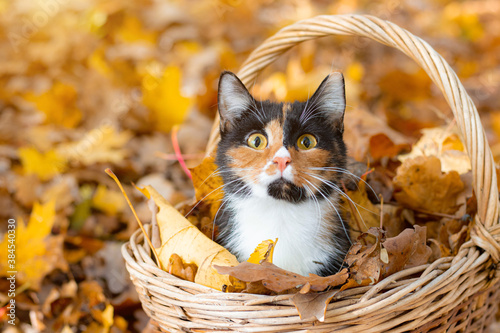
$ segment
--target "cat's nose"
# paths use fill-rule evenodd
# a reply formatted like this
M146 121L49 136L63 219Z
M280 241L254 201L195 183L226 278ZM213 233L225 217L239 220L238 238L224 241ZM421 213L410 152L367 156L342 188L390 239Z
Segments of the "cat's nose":
M290 163L291 162L291 158L286 156L287 157L274 157L273 162L277 164L280 171L282 174L285 169Z

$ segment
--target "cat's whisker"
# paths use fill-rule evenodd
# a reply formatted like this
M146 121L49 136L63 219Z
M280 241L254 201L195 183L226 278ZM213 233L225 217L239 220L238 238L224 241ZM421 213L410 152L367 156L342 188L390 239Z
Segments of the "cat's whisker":
M184 217L185 217L189 216L196 207L204 200L213 193L221 189L222 189L228 185L230 185L230 184L240 180L241 179L237 178L233 180L226 184L224 184L218 187L210 192L197 202L191 209Z
M348 170L343 168L333 167L309 167L308 169L315 171L334 171L346 174L352 177L361 181L371 190L374 195L378 198L378 195L368 182L361 178L362 177L357 176Z
M304 180L317 191L335 211L342 225L344 231L350 244L352 245L353 244L351 240L348 232L340 213L333 203L328 198L320 189L307 179L303 178L303 180Z
M356 203L345 193L344 193L338 185L326 179L325 179L313 174L305 172L308 175L320 181L334 189L340 194L347 199L356 206L361 208L369 212L378 216L379 216L379 214L368 209Z
M306 190L306 192L310 194L310 196L313 200L314 201L316 210L319 217L319 223L317 223L315 233L316 236L317 234L318 236L321 224L321 223L323 220L323 218L321 208L318 200L314 194L314 193L310 188L308 185L304 185L304 187Z
M368 228L358 208L359 207L375 215L380 216L379 214L368 209L356 203L346 194L335 184L327 180L319 178L312 174L308 175L320 181L324 184L330 187L342 196L353 204L356 211L366 229L368 229Z

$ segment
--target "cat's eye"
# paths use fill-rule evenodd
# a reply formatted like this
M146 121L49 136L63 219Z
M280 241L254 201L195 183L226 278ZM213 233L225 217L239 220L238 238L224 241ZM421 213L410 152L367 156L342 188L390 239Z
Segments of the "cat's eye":
M261 150L267 147L267 139L263 134L257 133L253 133L255 134L250 135L247 141L247 143L250 147L255 149L257 150Z
M304 150L308 150L313 148L317 145L317 141L315 137L311 134L305 134L301 136L300 136L297 142L298 148Z

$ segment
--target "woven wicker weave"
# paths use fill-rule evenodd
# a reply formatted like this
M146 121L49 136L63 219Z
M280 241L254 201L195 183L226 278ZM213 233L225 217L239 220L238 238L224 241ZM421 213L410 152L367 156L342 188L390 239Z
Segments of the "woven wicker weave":
M302 321L290 299L292 295L272 296L224 293L174 277L159 269L151 258L150 251L140 231L136 232L122 250L131 279L135 285L145 311L162 332L236 331L241 332L283 332L287 331L348 332L482 332L495 316L500 296L500 273L497 267L500 257L500 239L498 191L493 159L476 108L454 72L442 57L425 42L392 23L369 16L355 15L317 16L298 22L281 30L253 52L238 74L248 87L259 72L290 48L304 41L330 35L363 36L400 50L418 63L426 72L443 93L453 112L467 149L472 165L475 192L478 200L478 212L471 233L471 240L463 245L455 257L442 258L432 263L398 272L372 286L351 289L338 293L328 306L324 322ZM210 154L218 139L218 124L216 121L207 150Z

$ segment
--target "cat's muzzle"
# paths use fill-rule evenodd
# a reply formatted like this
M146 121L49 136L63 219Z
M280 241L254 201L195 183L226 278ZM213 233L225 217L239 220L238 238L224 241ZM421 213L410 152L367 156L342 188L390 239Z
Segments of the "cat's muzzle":
M302 201L306 199L306 193L304 189L283 178L281 178L276 180L269 184L268 189L268 194L272 197L279 200L285 200L290 202L297 203Z

